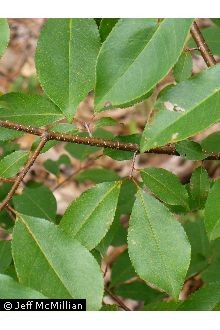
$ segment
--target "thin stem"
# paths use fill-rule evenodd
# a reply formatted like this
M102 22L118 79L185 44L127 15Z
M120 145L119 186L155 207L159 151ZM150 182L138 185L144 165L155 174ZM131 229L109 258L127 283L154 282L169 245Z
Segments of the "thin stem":
M216 64L216 61L207 44L196 22L194 22L191 28L191 34L200 51L202 56L208 67L210 67Z
M30 158L28 160L24 167L17 177L11 189L4 200L3 201L0 206L0 211L4 209L4 208L12 198L23 179L28 172L31 167L40 153L42 149L46 143L48 139L47 136L47 132L44 132L42 135L40 142Z
M124 143L117 141L108 140L95 138L85 137L80 137L76 135L67 134L56 132L47 132L47 140L54 140L67 142L94 146L107 148L125 151L128 151L140 153L139 145L132 143ZM13 122L5 121L0 120L0 127L3 127L16 130L21 131L38 136L42 136L45 132L45 130L40 128L18 124ZM146 153L163 154L180 156L176 150L174 145L170 144L162 147L152 149L144 152ZM220 153L212 153L212 156L207 157L206 160L220 160Z
M115 295L105 286L105 290L108 294L108 295L112 297L112 299L116 301L121 308L126 311L131 311L131 309L126 306L119 297Z
M131 168L129 176L131 178L133 176L134 166L135 168L135 163L137 152L138 151L134 152L133 158L132 161Z
M12 178L8 178L0 177L0 181L7 183L14 183L16 179Z

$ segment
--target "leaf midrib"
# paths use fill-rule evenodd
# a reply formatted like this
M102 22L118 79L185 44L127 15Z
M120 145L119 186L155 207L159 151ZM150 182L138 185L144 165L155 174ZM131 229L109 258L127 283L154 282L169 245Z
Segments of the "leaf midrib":
M56 270L51 263L40 244L40 243L37 239L34 234L31 230L31 229L22 217L22 216L19 212L18 216L22 222L26 229L29 234L38 247L43 256L47 262L49 266L53 271L56 276L59 280L65 289L69 294L71 297L75 297L73 295L65 285Z
M32 199L29 194L26 195L27 199L28 199L33 202L34 205L39 208L42 212L47 218L48 219L52 222L53 222L53 218L52 220L51 218L44 209L42 209L40 205L36 202L34 202L36 201Z
M23 155L18 158L16 158L16 159L13 163L9 163L11 164L2 172L0 172L1 176L2 175L6 172L17 163L23 158L24 158L28 155L27 154L25 151ZM1 163L5 160L4 157L0 163L1 166ZM9 154L8 158L10 156Z
M157 236L154 231L153 227L151 223L150 217L148 216L147 209L145 206L145 202L140 190L138 192L140 196L141 201L144 211L146 215L146 218L148 222L150 229L152 233L152 236L155 242L156 246L158 250L158 252L161 258L162 263L164 266L165 273L166 273L168 278L169 278L171 288L174 295L175 297L175 290L173 284L173 282L170 276L170 274L166 266L163 253L160 247L160 242L157 238Z
M77 231L74 235L74 237L76 237L84 226L86 225L93 214L103 202L113 190L117 187L118 183L118 182L106 192L101 199L96 205L95 207L88 216L87 216L85 221L81 223L81 225Z

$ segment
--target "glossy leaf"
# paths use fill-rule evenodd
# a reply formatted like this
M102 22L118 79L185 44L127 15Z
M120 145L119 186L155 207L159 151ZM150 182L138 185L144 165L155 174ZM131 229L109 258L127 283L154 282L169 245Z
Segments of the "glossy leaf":
M103 18L100 23L99 30L100 35L102 43L106 39L113 28L118 21L120 19L116 18Z
M57 206L56 200L52 192L48 188L44 186L30 188L26 187L21 194L13 197L13 203L16 210L20 213L31 216L45 219L53 222L55 221Z
M209 311L213 310L220 301L220 282L215 282L203 287L194 293L185 301L181 304L180 305L177 310L186 311Z
M210 240L214 240L220 237L220 205L219 201L220 191L220 180L216 180L209 193L206 204L205 205L205 226Z
M121 182L104 182L106 183L101 183L90 189L85 192L71 204L66 211L60 223L60 227L68 233L72 237L78 240L83 245L91 251L101 240L105 236L111 225L114 219L116 209L119 195Z
M22 215L19 215L14 228L12 246L13 256L17 273L21 283L41 292L49 298L85 298L87 301L87 310L98 310L101 306L103 291L103 278L99 267L96 261L86 248L81 245L77 240L71 238L55 225L46 220Z
M189 140L185 140L183 141L177 142L175 146L178 153L183 157L189 160L202 160L206 158L206 156L202 150L202 148L200 144L196 142Z
M190 180L190 186L191 196L193 201L193 205L191 205L195 208L199 208L200 209L204 207L208 194L210 186L210 184L208 174L206 170L202 167L198 167L193 173Z
M184 230L181 225L168 210L166 207L153 197L138 189L136 200L134 205L129 223L128 238L128 249L131 260L137 274L148 283L152 284L177 299L185 279L186 274L190 263L190 245Z
M181 55L178 61L174 67L173 72L176 82L180 82L187 79L191 76L192 72L192 55L188 52L184 51Z
M188 199L187 193L185 188L180 182L178 177L172 173L164 169L160 168L148 168L140 172L145 185L155 194L156 198L157 197L164 202L171 205L180 205L186 208L188 207L188 203L187 199Z
M141 143L141 151L144 152L144 151L170 143L178 142L196 134L207 128L211 125L220 120L220 112L218 106L220 99L220 82L219 78L220 72L220 65L216 65L189 79L180 83L179 84L164 91L154 107L162 109L155 116L152 124L146 126L143 133Z
M16 151L12 153L0 160L0 176L5 178L9 178L15 176L19 171L22 167L28 158L28 152L22 151Z
M210 153L214 152L219 153L220 151L220 132L216 132L212 134L211 134L201 141L201 145L203 149L207 152L211 152Z
M48 298L41 293L29 287L24 286L21 284L17 282L9 276L1 274L0 275L0 299L44 299Z
M8 44L9 39L10 35L10 32L9 27L7 21L8 20L4 18L0 18L0 57L2 56Z
M95 100L95 107L96 111L100 111L110 106L111 107L125 106L136 103L142 99L146 98L146 94L151 91L160 80L167 75L169 71L177 61L183 49L190 27L192 23L192 19L164 19L159 25L156 19L142 19L120 19L102 46L97 61L97 74ZM151 62L151 66L146 64Z
M41 126L52 123L63 118L62 112L48 99L40 95L34 95L18 93L9 93L4 95L0 97L0 120L7 120L21 124L28 125L37 126Z
M36 66L40 82L44 90L47 94L59 107L70 121L75 114L78 105L94 87L95 79L95 65L100 45L98 29L94 19L79 18L57 19L52 18L47 21L42 29L38 43L36 54Z
M12 260L11 249L11 242L9 241L0 240L0 273L2 273L7 269L10 264Z

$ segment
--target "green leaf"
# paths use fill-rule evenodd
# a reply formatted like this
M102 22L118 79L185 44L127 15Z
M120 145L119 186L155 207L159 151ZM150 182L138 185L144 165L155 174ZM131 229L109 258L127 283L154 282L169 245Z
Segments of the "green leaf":
M128 180L123 181L122 184L119 196L117 208L117 212L119 215L126 214L130 214L132 210L134 202L135 202L135 195L137 191L137 186L135 185L133 181L128 179Z
M212 283L207 285L208 286L203 287L194 293L185 301L181 304L180 305L177 310L186 311L209 311L213 310L220 301L220 282L216 282Z
M109 34L112 30L115 25L118 21L120 19L116 18L103 18L100 23L99 30L100 35L102 43L107 38Z
M192 222L188 222L183 225L191 246L191 260L189 269L187 275L189 277L201 272L205 267L207 267L209 261L210 251L210 247L204 224L203 219L199 218Z
M17 138L23 134L23 133L15 131L14 130L1 127L0 130L0 141L7 141L12 140L16 138Z
M119 246L127 244L127 230L122 226L120 219L121 215L126 214L130 214L135 200L135 195L137 190L136 186L132 180L123 180L120 191L116 210L114 220L111 226L109 231L96 248L103 255L105 255L108 248L110 244L114 246Z
M106 234L110 227L114 219L116 209L120 190L121 182L105 182L99 184L85 192L71 204L66 211L60 223L60 227L68 233L72 237L78 240L83 245L91 251L102 239Z
M119 20L102 46L97 61L97 73L95 99L95 107L96 111L100 111L109 106L116 107L135 103L146 96L145 95L154 88L158 81L165 77L176 62L182 51L193 19L164 19L159 25L156 19L152 19L148 18L144 19L125 19ZM151 65L146 64L151 63Z
M180 205L188 209L188 196L184 186L180 182L178 177L172 173L164 169L160 168L148 168L140 172L145 185L155 194L156 198L157 197L164 202L171 205Z
M175 146L178 153L183 157L189 160L202 160L206 158L206 155L203 153L201 145L199 143L189 140L184 140L184 141L177 142Z
M0 159L2 159L6 156L10 154L15 151L19 150L20 149L20 145L14 142L10 141L5 141L7 142L0 142L0 147L2 150L1 154Z
M209 193L205 206L205 224L206 230L210 239L210 240L214 240L220 237L220 205L219 201L220 191L220 180L217 180L213 185Z
M184 51L179 58L178 62L176 64L173 69L173 74L175 79L178 83L189 78L191 76L192 72L192 57L190 53L191 52L188 52Z
M27 125L40 126L50 124L54 122L63 118L63 115L59 109L48 99L40 95L34 95L18 93L9 93L0 97L0 120L7 120L21 124Z
M0 272L3 273L8 267L11 263L12 259L11 250L11 243L10 241L6 241L0 240Z
M192 202L193 206L191 207L200 209L204 207L208 194L210 187L209 177L207 171L202 167L198 167L192 174L190 181L190 187Z
M74 178L79 182L83 182L88 180L96 183L100 183L104 182L113 181L119 180L121 178L115 173L116 172L109 169L101 168L93 168L83 171L78 175Z
M10 36L10 32L9 27L7 21L8 20L4 18L0 18L0 57L2 56L8 44L8 43Z
M137 276L129 258L128 252L126 249L124 252L119 255L113 265L111 272L111 287L114 286L118 285L132 278L133 277Z
M0 176L6 178L14 177L24 164L28 158L28 152L24 151L16 151L14 152L0 160Z
M172 143L183 140L200 132L216 122L220 120L220 112L218 106L220 99L220 82L219 78L220 72L220 66L219 64L201 72L188 80L182 82L164 91L154 107L161 109L153 121L150 125L146 125L142 136L141 145L141 151L144 152L144 151L164 145L168 143Z
M112 245L112 242L120 226L119 219L115 217L110 228L107 233L102 239L96 247L95 249L99 252L102 257L103 258L107 253L107 251L110 245ZM123 244L126 244L126 240L125 238L125 243Z
M20 213L31 216L45 219L53 222L55 221L57 206L56 200L51 190L44 186L42 186L35 188L30 188L26 187L23 191L21 195L13 196L13 203L16 210Z
M145 281L163 290L172 296L177 299L183 284L190 262L190 245L184 230L179 222L174 217L165 206L153 197L138 189L136 200L134 205L129 223L128 238L128 249L131 260L137 274Z
M144 282L136 281L135 282L123 284L116 288L114 291L115 294L120 296L124 298L127 298L140 301L145 301L146 303L150 303L154 301L159 299L165 295L147 286Z
M101 303L103 294L103 278L99 267L96 261L86 248L81 245L77 240L71 238L55 225L46 220L22 215L19 214L13 233L12 249L16 270L21 283L30 286L34 289L38 290L49 298L85 298L87 301L87 310L97 310L101 307Z
M17 276L14 264L10 264L10 265L4 273L6 275L7 275L13 279L17 282L19 281L17 277Z
M36 54L36 66L40 82L44 90L47 94L61 109L68 120L72 119L76 112L77 107L80 103L94 87L95 81L95 66L100 44L98 29L94 20L85 18L82 19L78 18L58 19L51 18L46 23L42 29L38 43Z
M201 141L201 145L203 149L207 152L211 152L209 153L216 152L216 153L220 152L220 132L216 132L212 134L211 134L203 140Z
M23 286L23 285L17 282L13 279L10 277L6 275L0 274L0 299L44 299L48 298L41 293L31 288Z

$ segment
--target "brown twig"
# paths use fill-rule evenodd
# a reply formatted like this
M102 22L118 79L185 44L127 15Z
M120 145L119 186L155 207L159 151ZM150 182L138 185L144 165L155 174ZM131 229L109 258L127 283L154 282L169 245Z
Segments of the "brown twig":
M131 311L131 309L126 306L119 297L113 294L108 288L108 287L105 286L105 290L112 299L116 301L121 308L126 311Z
M14 183L16 179L14 178L8 178L0 177L0 181L4 182L5 183Z
M42 149L46 143L48 139L47 134L47 132L44 132L42 135L40 142L30 158L28 160L24 167L17 177L11 189L4 200L3 201L0 206L0 211L4 209L4 208L8 203L11 199L15 193L21 182L33 164L40 153Z
M200 51L202 56L208 67L210 67L216 64L216 61L207 44L196 22L194 22L191 28L191 34L194 40Z
M67 134L56 132L47 132L47 140L54 140L73 143L101 147L119 150L140 153L139 145L132 143L124 143L117 141L86 137L80 137L76 135ZM16 130L21 131L38 136L42 136L45 132L45 130L40 128L18 124L13 122L5 121L0 120L0 127L3 127ZM146 153L163 154L180 156L176 150L174 144L169 144L162 147L155 148L144 152ZM212 153L212 156L207 157L206 160L220 160L220 153Z

